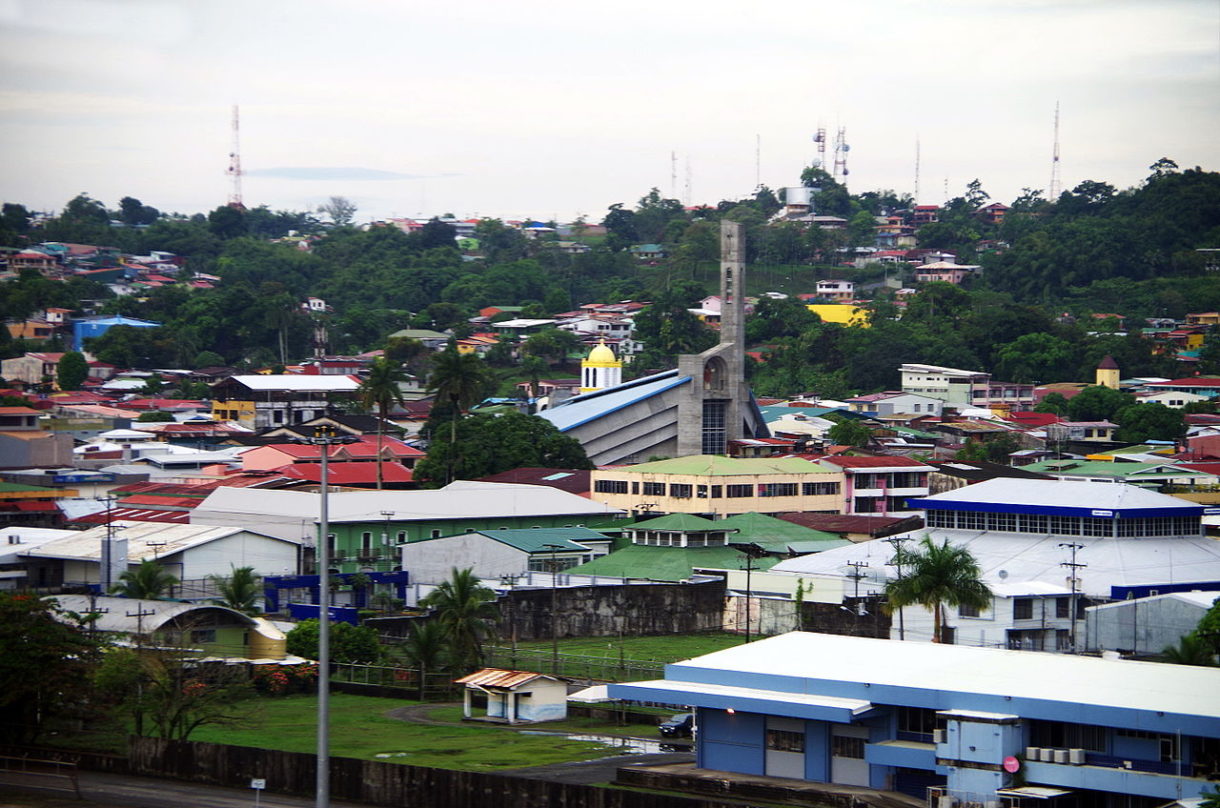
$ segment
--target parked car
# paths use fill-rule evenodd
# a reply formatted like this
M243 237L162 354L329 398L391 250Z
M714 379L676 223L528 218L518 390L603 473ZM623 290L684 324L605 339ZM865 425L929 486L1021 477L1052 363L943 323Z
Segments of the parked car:
M694 715L691 713L675 714L671 719L661 723L659 727L660 734L664 737L692 737L694 722Z

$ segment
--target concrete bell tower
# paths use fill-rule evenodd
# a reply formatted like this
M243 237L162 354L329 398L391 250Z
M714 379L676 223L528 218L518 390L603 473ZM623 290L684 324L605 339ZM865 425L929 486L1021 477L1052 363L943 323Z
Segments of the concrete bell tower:
M1101 361L1098 366L1095 373L1095 384L1098 386L1104 386L1115 390L1119 390L1120 370L1112 356L1106 355Z
M622 363L602 339L581 363L581 394L587 393L606 388L617 386L622 382Z

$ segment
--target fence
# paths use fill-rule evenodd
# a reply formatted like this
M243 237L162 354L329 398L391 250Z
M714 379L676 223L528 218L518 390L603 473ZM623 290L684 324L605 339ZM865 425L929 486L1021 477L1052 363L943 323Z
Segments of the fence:
M417 668L398 666L380 666L350 663L332 663L332 674L329 681L363 686L367 688L377 688L374 692L414 699L419 696L419 672ZM424 699L448 696L455 689L450 672L426 672L424 688Z
M575 679L594 681L624 681L661 678L665 666L661 663L635 660L606 656L593 656L564 653L558 654L557 664L550 649L526 649L496 646L484 646L486 666L517 670L522 669L536 672L551 673Z
M447 770L345 758L330 758L331 798L382 806L410 805L414 808L467 808L471 806L497 806L527 808L543 805L571 808L730 808L727 803L714 799L611 789L542 780L513 775ZM132 738L130 756L132 773L243 788L256 778L266 780L268 791L313 797L316 784L316 757L310 754L150 738Z
M0 770L12 772L31 777L46 777L66 781L63 785L67 788L71 788L77 798L81 799L76 763L60 760L33 758L25 756L0 756Z

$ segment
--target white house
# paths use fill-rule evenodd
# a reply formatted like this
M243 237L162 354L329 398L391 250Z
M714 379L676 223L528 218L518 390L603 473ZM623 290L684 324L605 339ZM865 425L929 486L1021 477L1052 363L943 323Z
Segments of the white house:
M567 687L565 682L554 677L534 672L493 669L483 669L454 681L465 685L464 698L464 718L474 718L473 695L480 694L486 697L486 721L511 724L530 722L562 720L566 718L567 700Z
M411 573L413 583L436 584L449 579L453 568L471 568L478 578L490 580L502 579L506 576L518 576L530 571L557 572L588 562L609 552L611 540L601 533L585 527L529 529L484 530L426 539L401 545L402 568Z

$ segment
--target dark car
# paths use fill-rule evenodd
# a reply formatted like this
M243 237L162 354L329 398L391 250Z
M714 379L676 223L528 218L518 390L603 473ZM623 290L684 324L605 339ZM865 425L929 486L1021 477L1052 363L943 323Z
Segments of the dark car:
M690 713L676 714L670 719L660 724L659 727L660 734L664 737L692 737L694 722L694 716Z

